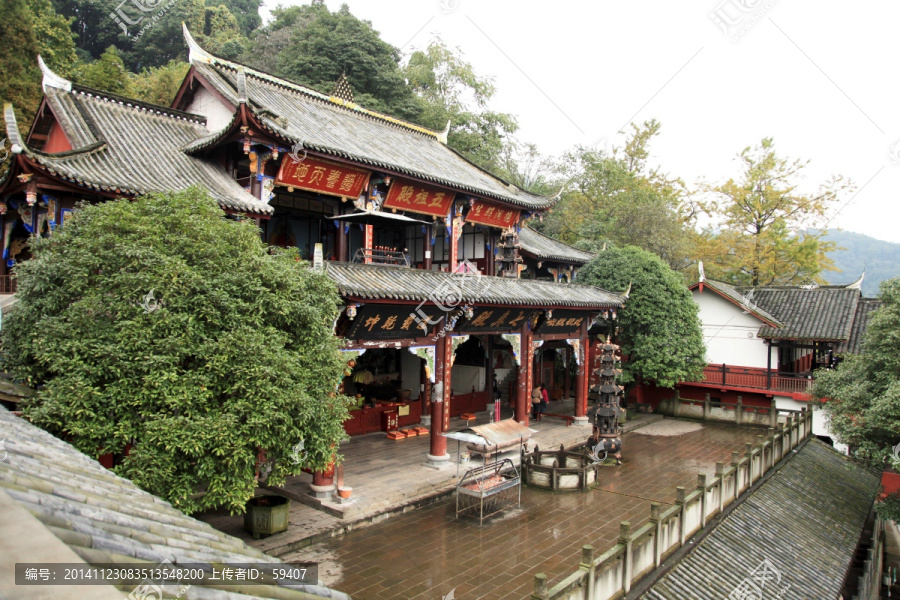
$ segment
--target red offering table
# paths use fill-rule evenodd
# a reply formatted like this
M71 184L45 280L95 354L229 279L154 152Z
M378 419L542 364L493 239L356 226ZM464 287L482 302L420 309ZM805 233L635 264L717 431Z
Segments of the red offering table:
M360 409L350 411L350 418L344 422L344 428L348 435L355 436L380 431L387 431L382 421L384 413L393 412L397 421L393 428L415 425L421 421L421 409L420 402L414 400L411 404L401 403L379 403L374 407L366 406Z

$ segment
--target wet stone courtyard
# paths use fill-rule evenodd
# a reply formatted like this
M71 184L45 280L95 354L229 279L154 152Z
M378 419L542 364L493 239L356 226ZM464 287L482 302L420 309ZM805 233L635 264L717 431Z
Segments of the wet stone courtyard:
M665 419L624 435L623 465L604 467L598 487L588 492L555 493L523 487L521 507L508 510L479 526L477 519L455 518L455 504L452 498L280 557L287 561L318 562L320 582L345 592L359 600L380 599L474 599L523 600L531 595L534 573L547 573L551 585L577 569L582 545L593 544L596 556L617 542L620 521L629 521L634 529L648 521L651 501L673 505L677 486L694 489L698 473L714 474L716 461L730 462L733 450L743 454L746 442L755 442L760 429Z

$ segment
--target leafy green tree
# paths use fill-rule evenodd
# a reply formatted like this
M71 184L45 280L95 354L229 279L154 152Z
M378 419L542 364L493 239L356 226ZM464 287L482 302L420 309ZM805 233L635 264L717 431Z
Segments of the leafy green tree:
M447 144L460 152L478 165L501 174L504 166L500 159L511 141L510 136L519 128L514 115L487 110L488 101L494 96L496 89L491 78L477 75L471 64L464 60L460 51L451 49L438 39L430 43L426 49L414 51L401 72L420 99L423 107L419 122L423 125L437 131L443 130L449 121L451 126Z
M273 74L329 94L341 73L346 74L354 93L354 100L364 107L404 119L416 121L421 112L421 106L400 71L400 51L381 39L370 22L357 19L344 4L337 12L331 12L322 2L273 11L273 22L257 32L253 46L241 60L258 68L275 66ZM285 34L289 42L285 45L271 45L269 35L285 29L279 36L283 41ZM275 58L261 53L262 49L279 50Z
M0 54L0 101L14 104L20 125L28 128L37 110L42 96L40 71L37 62L37 54L41 55L49 67L64 76L70 75L77 61L74 39L69 29L69 21L55 12L50 0L6 0L0 4L0 38L3 42L3 50Z
M274 465L267 482L277 485L302 467L326 468L341 437L349 399L334 393L344 367L332 328L340 307L339 295L327 276L300 260L297 252L265 247L252 220L229 220L204 191L195 189L83 207L49 238L32 240L34 259L17 266L19 303L2 325L3 366L42 391L24 410L33 423L67 439L89 456L125 452L127 443L134 446L115 471L188 512L223 506L239 513L253 493L259 448ZM297 465L291 460L292 448L303 440L308 459Z
M125 68L116 46L110 46L99 59L81 67L77 80L80 84L97 89L129 97L131 91L129 74Z
M569 183L560 203L544 221L543 232L590 250L598 250L605 245L635 245L660 256L672 268L680 270L689 265L693 234L692 221L694 213L684 183L648 166L649 145L662 128L658 121L650 120L639 126L632 124L633 130L624 147L607 152L585 147L576 148L565 157L563 173Z
M624 291L630 287L630 295L619 312L615 323L607 323L608 327L617 327L617 338L625 359L621 381L626 384L626 396L631 387L643 381L651 381L661 387L672 387L678 382L699 377L705 365L705 350L697 306L680 275L654 254L636 247L630 246L622 248L613 247L601 252L580 270L578 276L579 283L594 285L604 289Z
M840 442L849 445L857 456L879 463L893 456L893 448L900 440L900 277L882 282L879 297L884 303L872 316L867 329L862 354L848 356L833 370L818 370L810 393L822 403L830 422L830 426Z
M249 37L251 33L261 26L262 20L259 14L259 10L263 3L262 0L206 0L207 6L214 7L223 6L234 16L239 26L240 33L245 37Z
M131 95L137 99L165 106L170 106L176 95L184 78L190 67L189 63L174 60L163 66L147 69L138 74L132 74L130 83Z
M804 194L796 188L809 161L793 160L777 156L772 138L764 138L757 147L746 147L738 157L744 167L740 180L730 179L719 186L706 186L705 190L713 195L713 199L703 204L704 209L714 220L718 230L707 230L705 263L710 276L736 284L763 285L823 282L822 270L833 270L833 263L827 254L836 246L822 239L824 232L806 229L822 220L830 207L853 187L839 175L824 182L815 194Z

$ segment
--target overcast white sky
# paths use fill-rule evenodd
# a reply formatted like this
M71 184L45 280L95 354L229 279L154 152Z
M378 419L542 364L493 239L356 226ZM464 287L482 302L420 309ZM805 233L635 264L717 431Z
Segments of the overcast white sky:
M371 21L383 39L407 53L427 45L435 35L460 48L479 74L494 76L498 91L491 108L518 116L521 140L535 142L545 154L556 154L576 144L592 144L609 137L621 144L625 124L656 118L664 126L652 149L655 163L692 184L702 178L716 183L738 174L739 165L733 158L743 148L771 135L781 155L812 160L802 187L812 191L831 174L844 174L857 183L858 191L831 209L831 226L900 243L898 196L900 192L900 80L896 70L900 17L900 3L890 0L854 2L795 0L586 1L570 2L442 0L325 0L332 11L345 2L355 16ZM262 15L278 4L305 4L300 0L270 0Z

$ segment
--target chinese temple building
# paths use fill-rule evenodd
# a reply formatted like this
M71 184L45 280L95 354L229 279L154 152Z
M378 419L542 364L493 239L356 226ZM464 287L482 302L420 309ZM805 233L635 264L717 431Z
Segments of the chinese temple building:
M622 295L575 283L578 268L593 257L526 227L557 201L516 188L469 162L446 144L448 130L438 133L355 105L345 80L331 96L212 55L200 48L185 28L191 66L171 107L156 106L76 85L52 73L42 62L44 98L29 132L19 129L11 106L5 106L6 131L14 150L9 171L0 183L4 260L0 266L0 293L15 292L14 265L28 258L29 235L50 235L80 203L202 186L228 214L255 218L266 244L296 248L334 281L346 304L334 332L344 340L348 364L343 391L359 400L344 428L351 436L417 424L430 425L430 463L448 461L445 432L451 417L484 410L491 399L494 376L513 407L515 420L528 423L528 392L541 381L574 399L574 417L586 422L590 355L589 328L622 306ZM554 363L562 360L575 375L558 384ZM325 488L331 481L319 472L313 482Z

